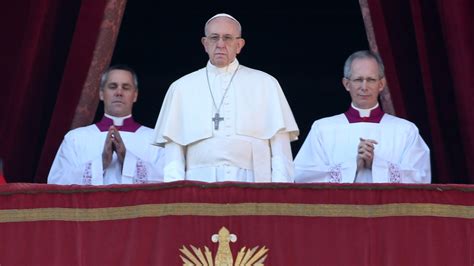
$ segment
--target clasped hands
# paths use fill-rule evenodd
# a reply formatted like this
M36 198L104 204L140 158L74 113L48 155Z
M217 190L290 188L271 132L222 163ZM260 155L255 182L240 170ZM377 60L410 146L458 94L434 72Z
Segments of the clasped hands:
M374 157L374 154L375 144L378 144L377 141L370 139L366 139L360 138L360 141L358 146L357 159L357 171L358 171L364 168L369 169L371 170Z
M119 161L122 166L125 157L126 151L125 146L119 132L115 126L110 126L105 140L104 147L102 155L103 169L105 170L110 164L112 160L113 152L116 152Z

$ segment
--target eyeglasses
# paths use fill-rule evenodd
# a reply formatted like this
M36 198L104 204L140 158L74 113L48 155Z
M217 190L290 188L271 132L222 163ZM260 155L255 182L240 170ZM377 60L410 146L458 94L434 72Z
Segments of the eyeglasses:
M365 78L359 77L354 79L346 78L346 79L353 83L353 84L358 86L363 84L364 81L366 81L367 85L374 85L383 78L375 78L369 77Z
M236 39L241 39L241 37L237 37L230 35L226 35L220 36L216 34L217 35L214 35L206 36L210 43L215 44L221 39L222 39L225 44L229 44L233 43Z

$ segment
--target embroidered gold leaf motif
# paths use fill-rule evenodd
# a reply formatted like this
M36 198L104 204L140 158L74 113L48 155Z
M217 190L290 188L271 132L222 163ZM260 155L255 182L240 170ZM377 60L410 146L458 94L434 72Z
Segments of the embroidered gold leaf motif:
M259 245L250 249L246 249L246 247L242 247L238 253L234 265L234 262L229 243L237 241L237 235L229 233L228 228L222 227L217 234L213 235L211 239L215 243L219 243L216 255L214 261L212 259L212 254L206 245L204 248L204 254L201 249L190 245L192 252L184 246L180 249L183 266L234 266L242 266L246 265L263 266L267 255L268 249L264 246L259 249Z

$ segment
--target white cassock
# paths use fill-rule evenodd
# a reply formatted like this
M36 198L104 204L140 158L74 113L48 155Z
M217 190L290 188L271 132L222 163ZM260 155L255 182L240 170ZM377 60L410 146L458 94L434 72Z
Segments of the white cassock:
M125 120L122 127L118 127L122 139L126 148L126 154L124 159L123 166L119 163L116 153L114 151L112 160L107 169L103 169L102 156L105 140L109 128L113 123L110 118L104 117L99 123L75 129L70 131L66 134L53 163L48 178L48 184L72 184L95 185L120 184L147 183L163 182L164 149L151 144L153 133L153 129L138 124L131 118Z
M155 143L165 146L166 160L164 174L165 182L185 179L209 182L224 181L263 182L293 182L294 167L292 157L290 142L297 139L299 131L288 103L277 80L266 73L240 65L237 60L225 68L218 68L208 62L207 67L182 77L171 85L164 100L155 128ZM219 108L219 116L223 118L219 123L217 130L212 119L216 113ZM206 68L209 76L209 86L206 75Z
M355 110L351 108L348 112L315 121L308 135L295 159L295 182L368 183L431 183L430 152L428 147L420 136L417 128L412 122L384 113L379 108L380 118L379 122L349 122L349 117L345 114L353 114ZM356 174L357 167L356 162L357 152L360 138L373 139L379 143L375 145L372 169L365 169Z

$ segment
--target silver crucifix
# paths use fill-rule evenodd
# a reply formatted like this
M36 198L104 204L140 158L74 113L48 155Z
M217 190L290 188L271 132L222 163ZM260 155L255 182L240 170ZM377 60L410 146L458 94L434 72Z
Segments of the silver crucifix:
M219 129L219 125L220 121L222 121L225 119L222 117L220 117L219 113L215 113L215 115L212 119L212 120L214 123L214 129L217 130Z

